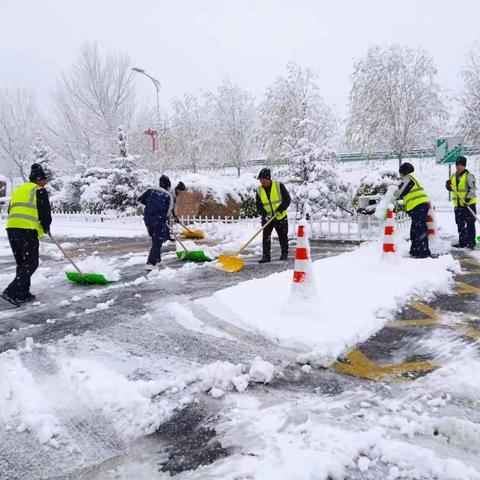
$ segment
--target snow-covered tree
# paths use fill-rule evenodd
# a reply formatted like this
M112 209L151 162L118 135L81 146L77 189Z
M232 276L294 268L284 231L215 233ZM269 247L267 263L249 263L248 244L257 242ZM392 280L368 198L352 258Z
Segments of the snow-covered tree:
M187 94L181 99L174 99L172 103L173 109L173 114L171 120L171 132L174 154L177 166L182 166L191 169L196 172L200 166L209 161L208 154L211 153L212 130L209 124L209 102L203 101L196 96L191 94Z
M218 88L216 92L208 95L212 105L212 119L211 123L214 133L214 141L217 151L217 158L224 164L232 164L240 177L241 169L246 165L252 154L255 143L256 111L253 96L246 91L228 81L224 81Z
M20 88L15 89L5 88L0 91L0 159L12 175L20 175L24 181L28 179L29 170L31 159L32 147L38 134L42 128L42 120L36 102L35 96L32 91Z
M366 57L355 62L350 95L350 110L347 126L347 136L350 146L368 152L377 149L388 149L395 153L400 163L408 150L432 145L433 139L447 119L447 114L439 86L436 81L437 70L432 57L421 48L415 50L397 45L387 47L371 46Z
M277 160L284 156L286 152L292 152L300 139L304 139L318 147L325 146L329 144L336 130L336 119L330 107L326 106L321 96L317 82L317 75L310 69L301 67L290 62L287 66L287 76L278 78L267 90L266 96L259 109L261 124L260 138L268 160Z
M292 201L296 211L301 217L311 213L337 214L340 207L347 208L351 197L349 185L343 181L338 174L338 169L336 164L337 156L331 149L323 147L317 147L305 138L300 138L289 154L290 162L288 167L283 176L291 191Z
M146 170L138 168L139 162L138 156L128 155L111 158L109 168L99 167L89 167L80 173L65 178L62 189L52 197L52 203L55 207L67 210L95 212L100 212L111 210L128 214L135 213L138 206L137 198L144 192L148 185L148 174Z
M96 158L97 162L117 153L117 125L124 125L127 131L131 124L135 108L133 79L130 69L131 62L128 56L124 54L102 56L96 44L84 44L80 49L76 60L69 71L61 75L54 98L56 110L56 123L52 128L55 147L59 154L73 163L78 155L83 155L88 158Z
M476 42L473 46L468 55L467 60L462 71L462 75L464 82L464 91L460 98L462 109L459 126L468 141L475 145L480 145L480 42Z
M58 191L62 188L62 176L57 168L54 164L55 157L52 153L42 136L38 136L35 143L32 148L31 163L36 163L41 164L48 180L47 188L51 194Z

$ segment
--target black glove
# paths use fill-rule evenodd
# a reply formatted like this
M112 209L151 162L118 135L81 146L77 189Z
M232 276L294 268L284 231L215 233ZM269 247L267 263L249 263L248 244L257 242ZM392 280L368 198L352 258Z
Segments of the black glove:
M179 218L175 215L173 215L173 221L176 223L180 223L180 222Z
M449 179L447 180L445 185L447 190L452 191L451 180Z

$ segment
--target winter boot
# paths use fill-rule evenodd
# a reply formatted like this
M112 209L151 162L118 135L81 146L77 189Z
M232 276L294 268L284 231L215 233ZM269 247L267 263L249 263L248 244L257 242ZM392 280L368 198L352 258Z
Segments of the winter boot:
M30 293L24 298L22 298L18 300L19 302L23 304L24 303L31 302L35 301L36 297L36 296Z
M11 297L7 294L6 293L2 293L0 296L2 298L11 304L17 307L19 307L21 304L18 300Z
M265 256L265 255L257 262L260 264L267 263L271 262L271 257L269 256Z
M284 253L286 252L282 253L279 259L281 261L287 261L288 259L288 253Z

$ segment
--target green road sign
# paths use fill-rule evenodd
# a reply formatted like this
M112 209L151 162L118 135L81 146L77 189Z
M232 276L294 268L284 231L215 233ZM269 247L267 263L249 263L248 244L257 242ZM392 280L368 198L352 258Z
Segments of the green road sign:
M459 136L453 137L445 137L437 139L435 145L435 158L437 164L454 164L458 158L463 152L463 137Z

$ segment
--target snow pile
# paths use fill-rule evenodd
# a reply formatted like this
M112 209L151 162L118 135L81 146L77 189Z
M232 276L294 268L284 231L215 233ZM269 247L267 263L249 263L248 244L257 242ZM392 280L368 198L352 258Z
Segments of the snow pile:
M478 415L480 392L477 372L480 367L479 357L475 351L470 357L455 361L429 375L412 382L398 384L394 387L372 389L365 385L348 388L337 395L305 395L294 402L288 401L261 403L259 399L250 396L230 397L233 407L216 430L222 441L222 446L233 451L232 455L195 473L206 478L234 478L228 472L235 472L235 478L298 480L319 480L353 478L369 478L421 480L480 480L480 419Z
M250 368L249 373L245 373L247 368L241 364L235 365L229 362L223 361L218 361L203 367L198 371L197 375L200 391L207 392L214 398L221 398L227 392L235 391L244 392L247 388L250 382L259 383L270 383L274 377L275 368L271 363L264 361L261 357L256 357L253 362Z
M275 371L275 367L269 362L264 361L262 358L257 356L254 360L251 366L249 371L249 375L252 381L259 383L269 383L272 381Z
M120 280L120 271L111 264L111 262L107 262L97 255L94 254L86 258L75 262L79 268L84 274L91 273L96 273L104 276L107 280L112 281L116 281ZM70 263L65 267L64 271L74 271L73 267Z
M50 442L52 438L60 433L61 429L59 422L50 407L50 392L46 389L39 388L31 372L24 367L18 352L8 351L0 356L0 400L0 424L9 429L14 428L19 432L29 431L43 444ZM25 351L31 353L32 346L30 341Z
M40 443L57 447L61 444L69 444L71 440L69 436L72 419L76 422L81 420L84 431L128 441L152 433L158 426L169 418L175 408L179 406L177 401L162 400L153 402L151 397L159 388L153 381L148 387L145 381L130 380L102 362L85 358L57 358L53 360L45 349L36 347L29 344L28 348L19 351L11 351L0 354L0 428L15 429L19 432L30 431ZM49 369L55 364L55 370L46 374L43 364Z
M248 328L291 346L314 350L316 356L324 359L328 362L332 361L348 347L366 339L383 326L391 317L393 311L414 297L429 298L436 292L448 292L452 279L452 271L458 269L458 263L449 255L421 261L408 258L399 258L387 263L381 261L381 246L377 243L363 246L352 252L314 262L313 269L316 281L316 297L309 301L292 299L290 293L292 281L292 271L277 273L265 278L251 280L217 292L209 298L195 300L212 314L226 321L231 322L242 328Z

